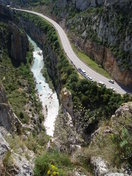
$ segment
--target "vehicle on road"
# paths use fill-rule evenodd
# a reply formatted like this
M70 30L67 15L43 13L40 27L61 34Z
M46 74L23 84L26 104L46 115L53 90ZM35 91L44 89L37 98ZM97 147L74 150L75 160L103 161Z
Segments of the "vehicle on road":
M93 80L92 77L88 76L87 75L87 79L91 81Z
M110 83L114 84L114 80L109 80Z
M105 86L105 83L101 81L99 81L99 85L100 84Z
M114 92L115 90L115 88L111 87L109 88L112 89Z
M80 69L79 67L78 70L81 74L82 70L81 67Z

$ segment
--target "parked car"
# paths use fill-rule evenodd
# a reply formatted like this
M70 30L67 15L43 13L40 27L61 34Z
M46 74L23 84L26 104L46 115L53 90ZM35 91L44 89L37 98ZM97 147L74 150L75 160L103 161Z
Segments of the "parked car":
M100 81L99 80L99 84L100 84L105 86L104 82Z
M115 90L115 88L111 87L109 88L112 89L114 92Z
M88 76L87 75L88 80L92 81L92 77Z
M82 72L82 69L80 68L77 69L79 70L77 71Z
M114 84L114 80L109 80L110 83Z

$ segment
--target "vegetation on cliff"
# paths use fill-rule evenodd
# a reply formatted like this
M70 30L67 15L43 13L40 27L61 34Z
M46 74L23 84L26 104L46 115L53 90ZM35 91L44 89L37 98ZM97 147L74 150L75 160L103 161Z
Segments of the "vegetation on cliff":
M43 119L41 113L41 105L37 100L35 93L35 85L33 76L30 70L30 65L32 61L32 48L27 54L27 62L25 65L23 64L16 68L12 63L10 58L8 56L6 51L3 53L0 64L1 69L0 70L0 79L1 79L6 91L7 95L8 95L8 99L11 104L13 109L16 114L20 119L23 123L30 123L30 116L28 112L26 111L27 109L26 104L28 107L28 103L31 101L33 103L31 109L29 109L30 113L34 116L36 113L40 115L40 121L41 123ZM2 28L6 30L7 28L8 27L4 24L3 26L1 22L1 28ZM5 37L5 42L8 42L8 32L7 35L4 35Z

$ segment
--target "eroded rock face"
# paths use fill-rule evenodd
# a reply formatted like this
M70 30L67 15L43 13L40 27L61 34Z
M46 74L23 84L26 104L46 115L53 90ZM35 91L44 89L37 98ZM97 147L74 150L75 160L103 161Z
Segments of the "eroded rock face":
M11 163L9 168L8 169L8 173L9 173L13 176L31 176L32 174L32 164L24 157L18 154L14 153L13 149L12 151L9 145L0 133L0 175L3 176L7 174L6 170L6 166L2 163L8 154L9 159Z
M87 9L89 7L94 7L107 6L111 6L115 4L119 4L121 8L124 4L131 2L129 1L131 0L120 0L122 1L118 0L59 0L57 1L57 5L60 9L61 6L61 8L65 8L67 6L72 6L76 8L77 9L82 11Z
M110 168L108 164L105 160L100 157L92 157L91 159L91 163L94 167L94 170L95 176L131 176L128 174L124 173L120 172L122 173L116 172L114 172L110 171L114 169L112 168Z
M124 127L129 128L127 129L131 131L132 125L132 102L127 102L129 103L126 103L119 107L115 113L115 115L113 115L111 119L112 125L115 129L118 128L116 129L120 129ZM130 123L127 123L128 122Z
M6 142L1 133L0 134L0 161L3 160L6 154L10 149L9 144Z
M7 48L8 50L9 56L11 57L12 61L13 64L17 66L20 65L21 62L26 63L26 54L29 49L29 45L27 37L25 33L16 26L13 22L13 19L15 22L15 16L14 16L12 11L11 11L7 8L0 5L0 20L2 28L1 27L0 34L1 39L0 42L0 49L4 49Z
M8 26L9 30L9 46L8 50L10 55L12 59L12 62L17 65L19 65L21 62L26 63L26 54L29 48L28 41L26 34L23 32L21 32L17 26L13 24L12 24Z

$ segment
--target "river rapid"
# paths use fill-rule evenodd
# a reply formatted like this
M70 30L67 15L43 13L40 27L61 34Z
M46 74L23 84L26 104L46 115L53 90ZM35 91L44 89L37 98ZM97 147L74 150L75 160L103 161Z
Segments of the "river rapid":
M47 135L53 137L54 133L55 125L55 121L57 117L59 109L59 100L58 100L56 92L53 92L53 91L49 86L44 77L41 71L44 66L44 61L42 51L33 40L29 37L28 36L29 41L30 41L34 48L33 55L34 60L32 65L31 70L34 76L34 78L36 82L36 88L40 101L41 101L45 116L44 126L46 130Z

